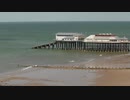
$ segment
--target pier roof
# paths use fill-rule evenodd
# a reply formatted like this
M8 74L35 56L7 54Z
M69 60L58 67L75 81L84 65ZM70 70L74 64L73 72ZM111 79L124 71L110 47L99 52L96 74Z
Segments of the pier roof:
M96 36L104 36L106 37L117 36L111 33L100 33L95 35Z
M55 35L69 35L80 36L84 34L79 33L70 33L60 32Z

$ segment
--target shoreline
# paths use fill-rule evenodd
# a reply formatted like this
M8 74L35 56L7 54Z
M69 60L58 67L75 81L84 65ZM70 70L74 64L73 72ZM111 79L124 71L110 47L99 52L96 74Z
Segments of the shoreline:
M20 69L16 71L12 71L7 73L0 74L0 85L3 86L105 86L110 86L114 85L118 86L122 85L127 86L125 85L130 85L129 76L130 78L130 70L125 69L121 70L109 70L105 69L101 70L90 69L86 70L74 69L50 69L42 68L38 67L40 68L32 68L25 70ZM85 63L85 62L82 63L86 66L97 66L114 67L121 66L130 67L130 54L122 54L120 55L110 56L103 58L105 57L101 57L98 59L92 60Z

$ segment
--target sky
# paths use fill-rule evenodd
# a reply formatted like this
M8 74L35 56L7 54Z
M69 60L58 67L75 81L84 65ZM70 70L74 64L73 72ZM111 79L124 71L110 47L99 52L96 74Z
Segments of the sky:
M130 12L0 12L0 22L25 22L42 21L130 21Z

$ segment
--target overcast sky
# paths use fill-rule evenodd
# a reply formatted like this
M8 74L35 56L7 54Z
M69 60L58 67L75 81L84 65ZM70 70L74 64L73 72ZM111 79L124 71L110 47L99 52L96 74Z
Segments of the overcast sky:
M130 12L0 12L0 22L18 22L25 21L23 22L30 21L130 21Z

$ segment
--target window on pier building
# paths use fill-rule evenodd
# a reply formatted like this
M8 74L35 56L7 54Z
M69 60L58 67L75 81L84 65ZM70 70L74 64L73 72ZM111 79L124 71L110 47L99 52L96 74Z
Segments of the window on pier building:
M116 40L109 40L112 41L118 41Z

